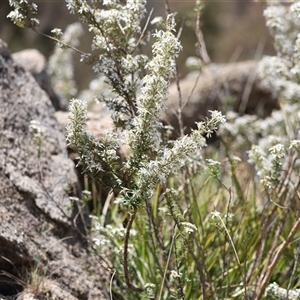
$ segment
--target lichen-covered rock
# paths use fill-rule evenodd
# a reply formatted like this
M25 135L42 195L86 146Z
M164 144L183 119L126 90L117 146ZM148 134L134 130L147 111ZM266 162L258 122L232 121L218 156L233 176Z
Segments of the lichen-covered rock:
M62 129L54 116L54 108L46 93L39 87L34 78L13 60L5 43L0 40L0 295L13 295L30 285L30 274L39 269L41 277L50 278L71 296L67 298L54 297L54 299L84 299L103 299L103 281L98 280L103 277L100 266L89 250L88 238L85 229L87 213L72 205L69 196L78 196L78 182L73 163L68 157L66 144ZM43 130L41 147L42 153L38 153L29 125L32 120L38 121Z

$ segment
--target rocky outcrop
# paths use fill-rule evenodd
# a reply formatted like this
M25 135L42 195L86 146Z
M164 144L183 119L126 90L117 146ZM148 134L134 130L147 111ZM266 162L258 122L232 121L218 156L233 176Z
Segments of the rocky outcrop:
M104 277L104 272L100 265L89 249L88 237L86 233L87 211L73 205L69 196L78 196L79 192L78 182L73 163L68 157L65 140L61 127L54 116L54 108L46 93L39 87L34 78L12 59L6 44L0 40L0 198L0 294L2 298L20 293L18 298L14 295L15 299L35 299L26 297L26 291L34 292L37 299L104 299L105 292ZM30 131L30 125L33 120L40 123L42 130L42 142L39 150Z

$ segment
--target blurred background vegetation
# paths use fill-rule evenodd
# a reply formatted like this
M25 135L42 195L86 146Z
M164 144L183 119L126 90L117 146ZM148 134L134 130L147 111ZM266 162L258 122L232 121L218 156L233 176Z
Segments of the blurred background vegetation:
M212 62L219 63L223 63L239 61L257 58L262 54L273 55L275 52L262 15L265 4L254 2L250 0L229 1L221 0L216 1L212 0L208 1L204 1L205 7L202 17L202 28L208 52ZM8 0L0 0L0 38L7 42L12 52L16 52L28 48L35 48L39 50L47 57L52 53L55 44L50 40L27 29L21 29L16 26L6 17L10 10ZM195 42L196 44L195 29L195 16L193 11L196 1L192 0L179 1L173 0L169 0L170 10L177 13L177 18L178 26L183 23L183 28L181 38L184 49L179 59L179 64L181 77L185 76L187 72L184 64L187 57L196 55ZM47 34L51 34L51 30L55 27L60 28L64 30L68 24L77 21L76 16L69 13L63 0L35 0L34 2L38 4L39 10L38 18L40 21L40 31ZM79 57L75 56L75 76L79 90L87 88L88 84L94 75L90 67L79 63ZM160 15L164 16L165 12L165 5L163 0L148 0L148 11L154 8L153 16ZM89 45L90 36L85 33L80 48L82 51L90 52ZM258 57L256 54L259 44L263 50Z

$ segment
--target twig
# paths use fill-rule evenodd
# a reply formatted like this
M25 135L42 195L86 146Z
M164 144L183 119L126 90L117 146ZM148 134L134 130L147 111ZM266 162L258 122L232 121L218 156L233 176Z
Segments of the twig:
M44 33L37 30L35 29L37 28L31 28L33 31L37 33L54 41L61 44L66 47L71 49L80 54L86 56L90 55L89 54L82 51L73 46L62 41L54 37Z
M202 32L200 28L201 27L200 22L201 13L201 9L198 9L198 11L196 19L196 26L195 31L198 44L198 54L200 58L206 66L207 65L211 63L211 61L209 55L208 55L204 39Z
M147 30L150 20L151 17L154 10L154 8L152 8L150 12L145 25L139 38L136 44L136 46L132 52L133 53L140 44L140 43L144 36L146 30Z

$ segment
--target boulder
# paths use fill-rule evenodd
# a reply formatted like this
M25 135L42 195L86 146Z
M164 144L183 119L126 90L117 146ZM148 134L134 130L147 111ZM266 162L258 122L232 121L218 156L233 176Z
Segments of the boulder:
M56 111L57 110L67 110L68 104L59 97L55 92L52 87L50 79L47 72L47 61L45 57L38 50L34 49L27 49L19 52L13 53L12 56L13 60L19 65L23 67L26 71L30 72L35 79L39 85L48 95Z
M195 122L199 122L209 115L208 110L221 110L224 114L228 111L235 111L241 114L256 114L264 117L270 114L274 109L279 108L278 100L274 96L271 90L263 84L257 70L258 62L252 61L244 61L242 62L223 64L212 64L203 68L201 72L192 72L185 78L180 81L180 85L182 100L182 122L185 128L185 132L189 132L191 128L195 128ZM174 127L177 134L179 133L179 119L178 117L179 103L178 91L176 83L171 83L169 90L169 96L166 104L166 109L163 114L163 119L165 123Z
M93 299L98 300L107 299L104 281L109 278L90 249L89 238L86 231L87 227L88 213L85 208L74 205L70 200L70 196L79 196L80 189L72 160L68 158L66 143L61 127L54 116L55 110L48 96L38 85L32 75L14 61L6 44L0 39L0 200L0 294L2 298L6 297L16 299L18 292L20 299L35 299L29 295L34 292L37 299ZM36 128L41 128L42 137L39 149L30 129L30 124L34 119Z

